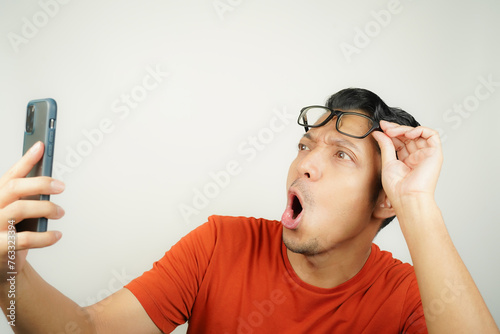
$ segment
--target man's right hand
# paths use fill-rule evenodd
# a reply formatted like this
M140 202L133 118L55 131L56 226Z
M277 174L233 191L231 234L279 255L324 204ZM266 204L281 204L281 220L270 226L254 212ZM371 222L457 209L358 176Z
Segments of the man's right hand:
M49 219L60 219L64 214L64 209L49 201L27 200L21 199L29 196L43 194L51 195L61 193L64 189L63 183L50 177L34 177L26 178L26 176L43 155L44 147L42 142L37 142L29 151L0 178L0 282L5 282L6 272L13 272L8 266L8 251L12 249L14 241L12 237L12 226L9 233L10 220L15 224L27 218L34 218L45 217ZM61 233L57 231L48 231L46 232L21 232L15 234L15 272L20 273L24 267L27 253L30 248L40 248L52 245L61 238Z
M12 329L17 333L68 332L68 325L74 330L70 332L93 333L161 333L148 315L136 297L128 289L123 288L96 304L85 307L81 307L43 280L38 274L26 261L27 251L32 248L40 248L50 246L60 239L62 233L55 231L46 232L24 232L16 233L15 271L17 272L16 285L16 316L18 320ZM64 210L50 201L37 201L22 199L28 196L42 194L52 195L62 193L65 184L50 177L25 177L41 158L44 150L43 144L39 142L32 147L15 165L0 178L0 305L5 315L10 314L7 310L11 303L5 290L9 288L5 273L12 272L8 264L9 236L12 234L9 221L14 219L17 224L22 219L44 217L51 219L60 219L64 214Z

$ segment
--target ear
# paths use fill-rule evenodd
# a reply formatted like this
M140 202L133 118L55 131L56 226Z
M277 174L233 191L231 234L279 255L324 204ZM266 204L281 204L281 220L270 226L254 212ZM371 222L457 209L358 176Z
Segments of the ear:
M391 217L395 215L395 211L390 202L384 190L382 188L377 199L376 205L373 212L373 216L376 218L381 219L385 219Z

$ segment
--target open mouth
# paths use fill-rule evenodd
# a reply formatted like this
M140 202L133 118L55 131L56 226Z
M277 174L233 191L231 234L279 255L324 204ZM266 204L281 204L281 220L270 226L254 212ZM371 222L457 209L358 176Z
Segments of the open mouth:
M303 211L304 211L302 203L298 194L294 191L290 191L288 199L287 206L282 216L281 223L282 221L283 226L289 229L296 229L298 226L302 217Z
M297 217L302 211L303 210L302 205L299 199L296 195L293 195L292 204L291 208L293 212L292 218L294 219L298 218Z

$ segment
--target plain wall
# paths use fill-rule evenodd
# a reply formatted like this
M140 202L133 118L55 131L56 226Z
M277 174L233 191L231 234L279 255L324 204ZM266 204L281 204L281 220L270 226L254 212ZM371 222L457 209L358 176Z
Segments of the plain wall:
M46 280L81 305L92 304L150 268L176 241L214 214L255 216L279 220L285 206L285 179L303 129L294 123L302 106L324 103L328 96L345 87L366 87L381 96L388 105L400 107L411 113L424 125L441 130L445 159L436 195L452 238L496 320L500 324L500 279L498 237L500 233L498 206L499 169L500 46L498 42L500 4L497 0L465 1L283 1L244 0L152 1L0 1L0 132L1 148L0 173L4 173L21 155L26 102L34 98L53 97L58 104L54 175L66 182L66 192L51 199L67 210L64 219L49 222L49 228L63 231L63 238L51 248L30 251L29 260ZM406 263L412 261L396 220L374 240ZM7 323L1 320L0 333L11 331ZM233 172L224 179L222 170Z

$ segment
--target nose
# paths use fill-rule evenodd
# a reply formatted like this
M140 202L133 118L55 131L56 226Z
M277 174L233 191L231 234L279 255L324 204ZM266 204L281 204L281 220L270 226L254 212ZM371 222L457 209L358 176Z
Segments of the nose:
M299 161L297 165L297 169L301 177L305 178L311 181L315 181L319 180L322 176L322 166L323 162L322 161L321 156L318 151L312 150Z

